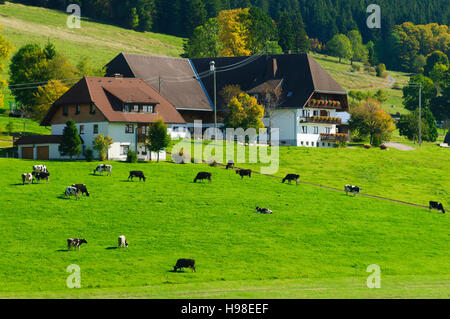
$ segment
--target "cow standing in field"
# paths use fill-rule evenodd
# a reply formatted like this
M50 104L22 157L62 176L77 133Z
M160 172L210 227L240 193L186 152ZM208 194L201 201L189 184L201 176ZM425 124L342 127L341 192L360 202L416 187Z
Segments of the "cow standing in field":
M48 171L45 165L34 165L33 168L33 172L48 172Z
M237 171L236 169L236 174L239 174L241 176L241 180L242 180L244 176L249 176L247 177L251 178L251 173L253 172L249 169L238 169Z
M195 260L193 259L178 259L176 264L174 267L174 271L175 273L178 269L187 268L191 268L193 271L194 272L196 271L195 266Z
M48 185L49 181L49 177L50 173L48 172L33 172L32 174L35 178L38 184L41 179L45 179L47 182Z
M84 194L88 197L90 196L90 195L87 189L85 184L72 184L72 187L76 188L78 192L81 192L79 193Z
M131 181L132 181L134 177L138 177L140 182L141 180L142 179L145 183L146 179L143 172L141 171L130 171L130 173L128 179L129 181L131 177Z
M96 168L93 173L95 176L96 172L99 172L101 174L106 171L108 176L110 176L112 171L112 165L99 164Z
M288 181L290 185L291 183L291 181L295 181L297 185L300 177L300 175L296 174L288 174L283 178L282 183L285 183L283 182Z
M442 203L434 201L430 201L429 204L429 210L434 209L438 210L439 211L443 211L441 212L445 214L445 210L442 204Z
M234 161L230 160L230 162L229 160L226 166L227 171L229 169L233 169L234 167Z
M67 186L66 190L65 191L65 195L66 197L75 196L77 200L79 199L80 195L80 191L76 188L72 186Z
M345 184L345 189L344 189L346 193L347 196L349 194L347 193L351 193L355 196L360 192L361 188L357 186L347 184L346 186Z
M196 176L194 180L194 182L195 184L197 180L202 180L207 179L211 184L211 173L207 172L199 172Z
M31 173L24 173L21 175L23 184L24 186L25 182L29 183L33 183L33 174Z
M68 247L69 252L72 246L73 247L78 247L78 250L80 250L80 248L81 244L86 243L87 245L87 241L84 239L74 238L76 239L70 238L67 239Z
M266 208L261 208L257 206L256 205L256 209L257 213L266 214L271 214L273 213L270 209Z
M128 242L126 241L126 237L123 235L122 235L118 237L118 248L124 247L122 248L128 247Z

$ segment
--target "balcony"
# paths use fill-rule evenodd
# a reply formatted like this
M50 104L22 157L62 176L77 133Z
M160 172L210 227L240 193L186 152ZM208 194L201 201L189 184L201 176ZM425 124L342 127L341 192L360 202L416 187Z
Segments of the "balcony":
M343 141L348 141L348 134L341 133L333 134L322 133L320 134L322 142L323 141L336 141L334 142Z
M147 143L148 139L148 136L145 134L138 134L138 143Z
M306 117L300 118L300 123L313 123L332 124L337 124L337 125L341 124L341 118L337 117L319 116L314 116L310 117Z
M341 109L341 103L340 101L332 100L321 100L311 99L309 103L308 102L308 107L312 108L316 108L335 109Z

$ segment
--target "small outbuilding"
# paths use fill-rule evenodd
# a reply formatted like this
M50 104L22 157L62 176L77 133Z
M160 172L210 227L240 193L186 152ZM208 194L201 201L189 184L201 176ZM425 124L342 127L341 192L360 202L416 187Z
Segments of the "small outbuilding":
M32 135L30 136L24 136L18 139L15 143L18 149L18 157L22 159L47 160L52 159L56 159L60 157L59 153L58 148L62 140L62 135Z

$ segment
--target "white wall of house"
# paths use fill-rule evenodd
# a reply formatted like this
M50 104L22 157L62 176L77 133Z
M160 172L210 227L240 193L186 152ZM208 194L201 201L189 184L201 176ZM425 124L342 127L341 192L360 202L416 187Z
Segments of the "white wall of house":
M284 144L292 145L296 145L296 132L298 124L297 118L298 109L282 109L278 110L274 110L270 120L271 124L271 128L279 128L279 135L280 145L286 145ZM268 125L269 119L265 120Z

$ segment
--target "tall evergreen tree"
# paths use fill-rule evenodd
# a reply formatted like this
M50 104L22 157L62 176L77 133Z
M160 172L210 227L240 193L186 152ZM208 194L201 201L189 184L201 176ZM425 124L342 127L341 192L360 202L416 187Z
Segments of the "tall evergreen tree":
M81 140L75 122L72 120L68 120L63 130L62 141L58 149L62 156L69 156L72 160L73 156L81 154Z

